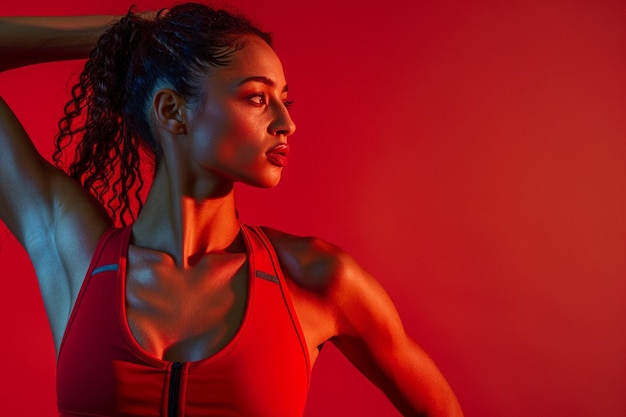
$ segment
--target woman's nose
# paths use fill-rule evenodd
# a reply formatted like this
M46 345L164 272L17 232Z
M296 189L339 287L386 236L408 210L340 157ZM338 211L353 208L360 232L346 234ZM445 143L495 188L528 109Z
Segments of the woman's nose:
M284 103L280 103L276 110L277 113L275 119L270 126L272 135L282 135L286 137L292 135L296 130L296 126L290 115L288 110Z

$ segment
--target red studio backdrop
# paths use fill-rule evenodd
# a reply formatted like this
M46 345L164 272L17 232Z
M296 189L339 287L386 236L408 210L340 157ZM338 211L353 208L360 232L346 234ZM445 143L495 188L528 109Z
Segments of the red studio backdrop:
M391 0L380 2L319 0L314 2L234 0L218 4L244 13L274 35L295 102L293 113L299 131L292 137L292 155L281 184L273 190L238 189L239 211L245 222L270 226L303 235L316 235L342 246L382 283L396 303L408 331L435 359L458 395L467 416L496 417L595 416L626 417L626 3L621 0L489 2ZM55 416L55 352L31 265L16 240L0 226L0 315L2 323L0 402L5 416ZM80 61L33 66L0 74L0 93L17 113L43 155L50 157L53 137L72 76L80 70ZM399 416L383 396L332 347L326 347L314 371L306 416ZM0 15L123 13L131 3L119 0L26 1L1 3ZM169 5L165 2L136 1L141 11Z

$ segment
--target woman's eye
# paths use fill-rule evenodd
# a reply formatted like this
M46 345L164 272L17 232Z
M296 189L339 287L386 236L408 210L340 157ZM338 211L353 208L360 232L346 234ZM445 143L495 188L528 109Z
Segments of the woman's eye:
M259 94L255 94L249 97L250 100L256 104L261 105L262 105L266 104L266 98L264 93L257 93Z
M268 103L268 98L266 94L264 93L258 93L248 96L248 99L255 104L260 106L267 105ZM287 109L291 108L293 104L293 100L285 100L284 99L283 104Z

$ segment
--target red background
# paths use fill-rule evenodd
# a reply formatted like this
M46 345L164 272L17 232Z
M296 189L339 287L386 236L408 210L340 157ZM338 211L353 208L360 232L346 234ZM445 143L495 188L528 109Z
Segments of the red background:
M386 286L402 315L408 332L433 356L455 390L468 416L495 417L595 416L624 417L626 413L626 3L620 0L488 2L390 0L377 2L319 0L315 2L232 0L232 5L274 34L295 102L293 114L299 129L293 139L292 155L281 185L273 190L239 189L240 212L245 221L274 226L294 233L318 235L345 248ZM2 322L0 398L4 416L54 415L54 350L31 264L4 227L0 231L0 311ZM43 154L50 156L52 137L65 100L69 74L79 70L80 62L29 67L0 75L0 92L13 107ZM325 349L314 372L307 416L398 416L384 398L332 348ZM129 3L117 0L47 2L28 0L0 6L0 14L72 14L125 12ZM137 1L143 10L168 3Z

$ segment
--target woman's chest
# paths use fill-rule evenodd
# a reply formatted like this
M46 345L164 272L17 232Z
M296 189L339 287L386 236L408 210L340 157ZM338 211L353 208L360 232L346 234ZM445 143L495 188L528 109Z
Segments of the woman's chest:
M171 263L144 257L129 250L129 260L126 274L124 299L126 316L131 334L140 347L151 355L165 360L185 362L201 360L215 354L229 342L237 332L245 316L248 294L248 270L245 255L222 254L205 256L199 263L188 269L181 269Z

